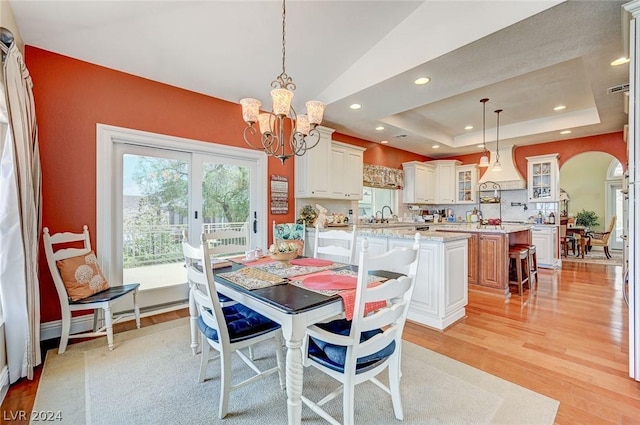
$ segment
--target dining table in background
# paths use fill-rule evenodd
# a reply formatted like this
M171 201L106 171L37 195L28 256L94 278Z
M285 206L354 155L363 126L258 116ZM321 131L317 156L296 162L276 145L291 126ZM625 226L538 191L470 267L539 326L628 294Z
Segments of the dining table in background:
M572 235L577 236L575 241L579 243L579 251L577 256L581 256L583 259L588 245L588 238L587 233L588 227L575 225L571 227L567 227L567 236Z

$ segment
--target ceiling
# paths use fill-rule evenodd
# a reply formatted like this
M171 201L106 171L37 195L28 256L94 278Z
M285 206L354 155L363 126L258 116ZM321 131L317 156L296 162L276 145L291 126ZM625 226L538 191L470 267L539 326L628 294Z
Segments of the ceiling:
M525 145L621 131L628 118L624 112L625 92L609 94L606 89L629 82L628 65L612 67L610 61L625 55L621 1L328 1L290 0L286 8L286 70L297 85L293 104L297 112L304 110L304 101L314 99L328 103L323 124L345 134L373 141L387 140L389 145L435 158L482 151L482 97L490 98L486 108L486 140L488 148L495 149L496 109L500 109L499 145ZM269 107L270 84L281 71L282 4L277 1L188 1L9 0L25 44L236 103L243 97L256 97ZM412 82L420 76L430 77L432 81L419 87ZM348 108L353 102L363 105L358 111ZM566 109L555 113L553 106L566 105ZM560 135L560 130L572 130L572 134Z

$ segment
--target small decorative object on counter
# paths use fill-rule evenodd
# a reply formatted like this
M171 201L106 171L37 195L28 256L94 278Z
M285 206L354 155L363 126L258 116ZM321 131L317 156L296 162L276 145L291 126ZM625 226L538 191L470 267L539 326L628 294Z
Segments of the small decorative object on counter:
M318 209L319 213L316 219L316 224L319 228L323 228L326 227L328 220L328 210L319 204L316 204L316 208Z
M552 211L549 215L549 224L555 224L555 216L553 212Z
M537 219L537 224L543 224L544 222L544 216L542 212L543 211L539 211Z
M300 217L297 221L298 224L303 224L306 226L311 227L315 225L316 217L317 219L318 214L311 205L305 205L301 211Z

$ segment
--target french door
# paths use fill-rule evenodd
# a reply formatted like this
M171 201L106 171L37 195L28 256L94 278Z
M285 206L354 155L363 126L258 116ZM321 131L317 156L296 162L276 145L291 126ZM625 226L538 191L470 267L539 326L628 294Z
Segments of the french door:
M623 248L624 224L624 219L626 218L626 214L624 211L625 205L625 201L623 189L622 180L608 180L606 184L606 198L605 219L603 223L604 229L606 231L610 223L611 217L616 216L616 224L609 238L609 245L611 249L621 250Z
M264 246L266 239L266 199L263 186L266 179L266 161L253 151L115 128L105 126L104 132L110 134L99 138L99 163L110 164L112 179L98 177L98 213L99 253L109 252L111 256L102 255L103 267L109 271L108 279L112 285L133 282L141 283L139 302L142 308L180 303L188 298L188 289L183 262L181 242L184 234L192 244L198 245L201 233L217 226L247 228L250 246ZM101 184L112 195L110 199L101 200L100 191ZM100 161L101 153L108 156ZM110 154L105 146L110 145Z

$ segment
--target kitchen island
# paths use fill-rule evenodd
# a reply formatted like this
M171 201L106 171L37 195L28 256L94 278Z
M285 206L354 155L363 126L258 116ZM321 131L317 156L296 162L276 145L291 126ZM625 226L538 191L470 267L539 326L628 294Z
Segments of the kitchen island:
M509 284L509 246L517 244L531 245L532 240L531 225L527 224L517 225L489 226L481 226L470 224L441 225L434 228L439 232L464 232L469 234L468 245L469 258L468 265L468 281L469 289L500 294L506 298L510 297Z
M418 231L421 235L420 261L417 273L414 292L408 314L408 319L439 330L443 330L465 316L466 312L465 308L468 302L468 244L467 240L471 237L469 233L447 233L431 231ZM377 255L398 247L412 247L416 231L413 226L397 226L395 227L370 227L357 230L356 243L356 263L362 248L362 241L367 238L369 252ZM305 243L307 255L312 255L316 229L308 229ZM391 271L403 272L400 269Z

